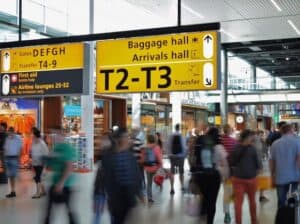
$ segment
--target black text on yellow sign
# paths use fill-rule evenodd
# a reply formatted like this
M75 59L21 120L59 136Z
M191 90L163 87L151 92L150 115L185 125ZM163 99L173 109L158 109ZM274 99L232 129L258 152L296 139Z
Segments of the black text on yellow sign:
M60 70L75 69L79 69L83 68L84 64L84 47L83 43L75 43L73 44L66 44L48 45L18 48L7 49L1 50L1 73L25 72L36 71L47 71Z
M165 35L152 37L134 38L104 41L97 42L97 93L104 93L148 92L157 91L178 91L201 90L212 90L218 88L218 58L219 54L218 43L218 32L196 32L196 33Z

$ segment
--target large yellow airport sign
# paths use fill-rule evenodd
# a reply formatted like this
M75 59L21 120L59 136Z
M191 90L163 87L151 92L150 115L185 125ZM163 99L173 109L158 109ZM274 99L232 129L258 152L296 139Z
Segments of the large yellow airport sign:
M195 90L214 90L218 88L219 51L218 47L219 43L219 34L215 31L210 32L199 32L176 34L164 35L147 37L122 39L102 41L97 41L97 85L96 89L97 93L115 93L138 92L184 91Z
M73 44L65 44L49 45L37 46L18 48L14 48L1 50L1 73L25 72L36 71L49 71L58 70L79 69L83 68L84 64L84 47L83 43L75 43Z

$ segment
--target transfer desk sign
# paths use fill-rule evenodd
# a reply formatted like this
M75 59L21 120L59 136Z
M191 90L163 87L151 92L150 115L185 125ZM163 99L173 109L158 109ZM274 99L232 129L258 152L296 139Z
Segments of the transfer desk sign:
M97 93L113 93L144 92L178 91L201 90L213 90L218 89L219 51L219 34L215 31L210 32L199 32L152 36L137 38L131 38L101 41L97 41Z
M74 94L81 94L83 91L83 79L84 57L84 47L83 43L76 43L72 44L66 44L48 45L17 48L5 49L1 50L1 96L35 96L39 95L44 96L51 95Z

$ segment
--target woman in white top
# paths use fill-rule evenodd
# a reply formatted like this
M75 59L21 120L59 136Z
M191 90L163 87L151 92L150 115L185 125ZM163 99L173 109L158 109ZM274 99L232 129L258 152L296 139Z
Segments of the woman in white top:
M37 190L36 194L31 198L36 199L37 199L45 195L45 190L44 186L41 182L41 177L44 167L44 157L48 155L48 148L44 141L42 140L40 131L37 128L33 127L32 130L33 137L32 142L31 152L32 164L35 174L34 180L35 180L37 186Z

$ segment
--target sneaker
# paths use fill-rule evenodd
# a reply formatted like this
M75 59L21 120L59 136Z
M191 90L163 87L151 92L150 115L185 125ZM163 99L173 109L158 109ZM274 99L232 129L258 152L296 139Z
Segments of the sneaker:
M35 194L37 195L32 196L32 199L37 199L41 198L41 195Z
M170 192L171 195L174 195L175 193L176 192L172 189Z
M14 192L9 193L11 194L6 195L6 198L12 198L16 197L16 193Z
M231 222L231 218L229 213L227 213L225 214L224 223L226 224L230 224Z

